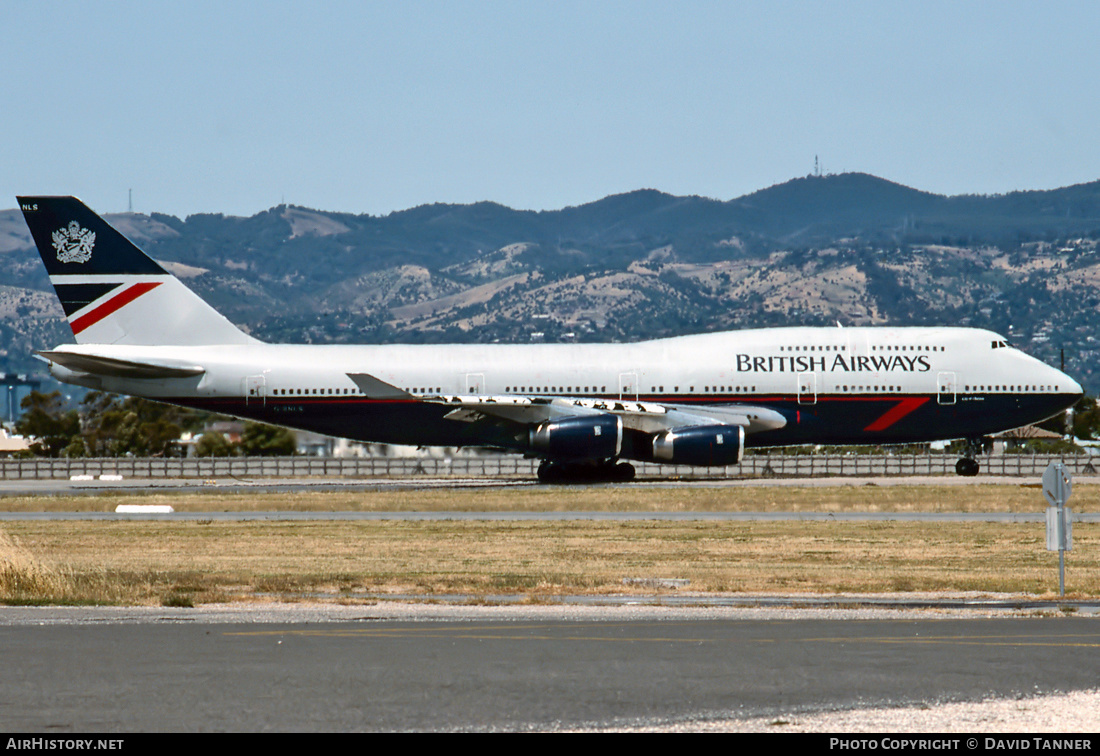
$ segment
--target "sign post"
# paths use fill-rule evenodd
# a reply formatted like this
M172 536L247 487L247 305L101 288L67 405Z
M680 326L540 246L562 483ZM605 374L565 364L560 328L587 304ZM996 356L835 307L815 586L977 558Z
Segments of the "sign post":
M1072 477L1062 462L1052 462L1042 476L1042 487L1044 496L1048 502L1046 521L1047 550L1059 552L1059 594L1064 597L1064 552L1072 549L1072 527L1071 510L1065 506L1072 491Z

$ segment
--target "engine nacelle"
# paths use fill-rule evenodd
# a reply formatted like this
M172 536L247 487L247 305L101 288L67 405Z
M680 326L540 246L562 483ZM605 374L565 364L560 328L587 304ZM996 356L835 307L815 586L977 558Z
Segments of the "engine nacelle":
M618 456L621 450L623 430L621 418L611 414L600 414L569 417L544 422L532 428L529 433L529 442L531 447L546 456L565 459L609 459Z
M666 463L705 466L722 466L740 463L743 455L745 434L743 427L732 425L708 425L678 428L656 435L653 440L653 457L655 461Z

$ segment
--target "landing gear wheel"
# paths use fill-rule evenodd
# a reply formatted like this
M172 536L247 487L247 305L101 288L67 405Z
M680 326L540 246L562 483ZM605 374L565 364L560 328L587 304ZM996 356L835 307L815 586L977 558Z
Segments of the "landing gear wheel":
M971 477L978 475L980 468L979 462L974 458L983 453L984 449L983 439L979 437L975 438L966 438L965 445L964 457L956 462L956 473L961 476Z
M542 483L552 483L559 482L564 478L557 465L547 462L542 462L539 466L537 472L538 479Z
M613 473L613 479L618 482L629 482L634 480L635 476L635 468L631 464L623 462L614 466Z
M980 469L980 465L976 460L969 458L962 458L956 464L956 473L960 476L972 477L978 475Z

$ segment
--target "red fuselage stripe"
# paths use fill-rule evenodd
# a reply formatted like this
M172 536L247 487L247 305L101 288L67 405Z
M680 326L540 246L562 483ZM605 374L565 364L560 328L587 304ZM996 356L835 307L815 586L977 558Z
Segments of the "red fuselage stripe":
M161 282L140 282L129 287L89 312L71 322L71 327L74 334L78 334L147 292L160 285Z
M923 397L907 397L900 400L895 406L880 417L876 421L864 428L864 431L880 431L888 428L929 401L930 397L925 396Z

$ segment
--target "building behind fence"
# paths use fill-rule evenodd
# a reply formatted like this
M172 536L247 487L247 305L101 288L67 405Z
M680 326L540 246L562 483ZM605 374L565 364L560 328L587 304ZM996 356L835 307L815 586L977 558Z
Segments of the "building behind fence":
M387 458L263 457L241 458L45 458L0 460L0 475L5 479L68 479L78 475L120 475L125 478L293 477L312 476L361 478L422 476L435 477L535 477L538 461L511 455L488 455L447 458ZM955 475L956 454L877 455L778 454L748 454L740 465L711 468L633 462L639 477L678 477L695 479L793 477ZM1100 466L1100 457L1082 455L1003 454L979 457L983 475L1040 477L1051 462L1060 461L1075 475L1093 475Z

